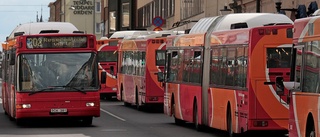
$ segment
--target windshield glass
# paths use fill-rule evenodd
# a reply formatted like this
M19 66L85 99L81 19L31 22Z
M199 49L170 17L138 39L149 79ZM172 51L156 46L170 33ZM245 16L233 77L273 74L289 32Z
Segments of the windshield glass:
M98 54L98 61L101 62L116 62L117 60L117 52L113 51L99 51Z
M91 53L61 53L57 54L51 53L45 54L21 54L19 57L19 86L20 91L37 91L49 88L53 90L73 90L75 86L84 90L88 90L97 89L98 85L96 80L97 76L96 67L97 67L95 54ZM54 87L60 87L58 88L52 88Z

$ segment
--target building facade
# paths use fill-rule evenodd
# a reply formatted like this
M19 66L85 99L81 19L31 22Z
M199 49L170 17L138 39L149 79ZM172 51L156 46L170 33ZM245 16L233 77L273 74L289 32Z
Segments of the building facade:
M64 22L69 22L75 25L80 31L84 31L85 33L94 34L96 35L97 39L100 39L103 33L103 25L101 22L101 13L102 9L101 2L100 0L57 0L54 2L50 3L48 7L50 8L50 14L49 21Z
M230 13L250 13L257 12L278 13L285 14L293 20L307 16L318 8L318 4L320 0L57 0L48 5L50 8L50 14L49 21L54 21L71 22L80 30L84 31L87 33L92 33L96 35L98 39L102 37L108 37L116 31L127 30L171 30L188 31L200 18L215 16L225 14L223 11L227 11L231 9ZM161 22L154 24L155 19L160 19Z
M310 11L310 7L314 7L312 3L316 5L320 2L320 0L139 0L137 4L137 28L150 30L154 30L157 26L153 25L153 19L157 17L161 17L165 23L160 27L164 30L188 30L200 19L204 17L209 17L214 16L221 15L221 10L225 12L225 8L231 9L231 13L250 13L257 12L278 13L285 14L293 20L303 17L312 11Z

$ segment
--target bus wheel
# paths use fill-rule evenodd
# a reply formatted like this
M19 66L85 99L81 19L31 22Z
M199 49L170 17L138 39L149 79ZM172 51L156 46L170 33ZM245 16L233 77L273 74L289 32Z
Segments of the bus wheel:
M315 137L315 129L314 125L313 120L312 118L308 118L306 129L306 133L305 136L308 137Z
M233 132L232 123L231 110L228 104L227 117L227 126L228 136L231 137L235 137L235 134Z
M171 109L172 115L174 118L175 124L180 125L182 125L186 122L182 120L181 120L177 118L176 119L175 112L175 106L174 97L172 100L172 106L171 107L172 111Z
M123 101L123 87L121 83L120 97L120 101Z
M196 100L195 99L193 110L193 122L195 126L195 129L198 131L202 131L203 130L203 126L199 124L198 113Z
M138 91L136 87L136 93L135 91L136 95L136 106L137 110L141 110L141 106L139 104L139 100Z

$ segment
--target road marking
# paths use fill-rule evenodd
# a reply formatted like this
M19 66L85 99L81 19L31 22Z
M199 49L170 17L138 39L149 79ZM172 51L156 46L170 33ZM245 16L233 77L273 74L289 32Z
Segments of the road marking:
M0 104L2 104L2 98L0 98Z
M101 108L100 109L101 111L107 113L109 115L122 121L126 121L126 120L120 117L115 115L116 114L112 114L112 113Z

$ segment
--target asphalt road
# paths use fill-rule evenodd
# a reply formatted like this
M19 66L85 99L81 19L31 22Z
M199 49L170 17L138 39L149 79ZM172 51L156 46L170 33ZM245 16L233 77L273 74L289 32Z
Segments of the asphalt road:
M116 101L109 101L101 100L101 117L97 118L94 118L93 125L89 127L80 126L70 121L66 121L42 119L30 120L23 126L18 126L14 121L10 121L8 117L4 113L3 109L0 107L0 137L225 137L227 136L225 132L210 129L206 131L200 132L195 130L192 124L187 124L180 126L174 124L173 118L165 115L160 111L139 111L132 107L125 107L122 102Z

